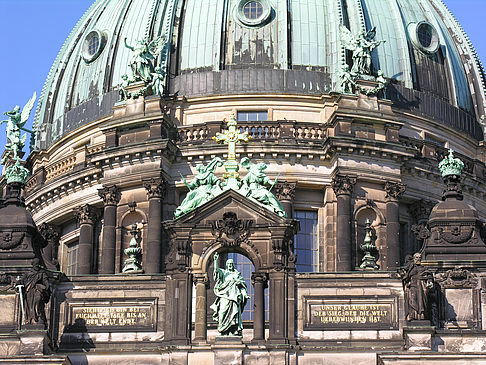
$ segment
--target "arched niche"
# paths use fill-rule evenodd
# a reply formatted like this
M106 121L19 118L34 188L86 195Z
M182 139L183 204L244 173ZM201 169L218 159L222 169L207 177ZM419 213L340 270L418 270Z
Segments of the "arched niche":
M385 226L385 218L379 209L375 206L368 203L357 206L354 212L353 220L355 251L354 249L355 267L359 267L361 263L364 254L360 247L364 240L365 234L366 221L369 220L372 228L372 239L378 251L375 256L378 260L377 262L380 268L382 268L381 262L382 256L385 252L386 233Z

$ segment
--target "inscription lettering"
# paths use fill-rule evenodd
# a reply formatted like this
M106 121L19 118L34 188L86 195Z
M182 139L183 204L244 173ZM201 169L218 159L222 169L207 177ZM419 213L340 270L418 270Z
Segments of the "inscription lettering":
M94 306L92 307L72 307L72 318L73 322L80 318L85 321L86 326L96 327L111 326L146 326L151 324L151 306Z
M362 305L341 305L337 304L335 305L325 305L315 306L319 308L313 310L313 317L317 317L321 324L364 324L373 324L391 321L390 314L390 304Z

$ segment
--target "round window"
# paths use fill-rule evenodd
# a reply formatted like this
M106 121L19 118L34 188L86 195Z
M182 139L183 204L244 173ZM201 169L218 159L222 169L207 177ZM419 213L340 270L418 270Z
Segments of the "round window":
M409 25L409 32L413 45L423 52L429 54L433 54L438 50L440 43L438 34L434 27L430 23L423 21L417 23L413 23Z
M106 36L102 33L96 30L93 30L86 36L83 42L82 56L85 62L89 63L95 60L99 56L103 49L105 44Z
M246 0L241 0L238 5L236 9L236 16L239 21L245 25L250 26L258 26L263 25L267 21L271 14L271 6L269 5L267 0L254 0L250 1Z

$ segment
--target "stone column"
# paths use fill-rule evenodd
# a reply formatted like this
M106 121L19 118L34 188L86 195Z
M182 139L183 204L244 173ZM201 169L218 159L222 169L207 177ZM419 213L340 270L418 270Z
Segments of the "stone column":
M47 244L43 250L43 257L47 268L57 270L58 268L58 254L59 236L59 232L51 225L46 223L42 223L38 228L39 232L44 239Z
M287 218L293 218L293 203L295 196L296 183L286 182L280 182L276 184L273 191L276 197L281 203L283 208L287 215Z
M93 259L93 238L94 224L97 218L94 207L87 204L76 208L75 207L74 214L80 226L80 233L78 245L78 257L79 257L77 269L77 273L81 275L87 274L91 274L92 263Z
M287 276L285 270L274 271L269 273L270 285L269 302L269 312L270 316L269 321L269 335L268 342L273 343L288 343L287 332L288 334L287 305Z
M206 342L207 338L207 290L209 287L209 280L206 274L195 274L193 278L196 288L196 297L195 320L195 342Z
M98 190L98 194L103 199L104 205L104 219L102 240L101 253L101 263L99 271L102 274L115 274L115 260L116 238L116 218L117 206L121 196L119 188L114 185L110 185Z
M162 242L161 238L162 226L162 201L167 191L167 181L163 178L152 179L144 181L144 186L147 191L149 202L148 227L147 241L145 246L143 254L145 258L144 269L147 274L160 273L162 257Z
M400 230L399 213L399 205L398 201L405 191L405 185L399 183L387 181L384 186L386 202L386 240L387 244L386 257L386 270L394 270L400 266L400 245L399 234Z
M336 271L350 271L353 269L352 254L353 248L351 236L351 216L352 212L351 207L351 196L354 186L356 183L356 178L342 175L336 175L332 180L331 185L337 198L337 210L336 245L336 254L337 260L336 267Z
M267 286L268 277L267 273L255 272L252 275L252 280L254 287L254 331L253 342L261 342L265 341L265 302L264 291Z

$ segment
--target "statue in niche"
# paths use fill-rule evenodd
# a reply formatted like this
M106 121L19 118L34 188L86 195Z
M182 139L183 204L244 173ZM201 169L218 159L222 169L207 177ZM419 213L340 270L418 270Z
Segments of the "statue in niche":
M341 39L346 49L352 51L352 56L353 64L351 70L351 74L371 75L371 55L375 48L386 41L373 41L376 34L376 27L374 27L370 30L366 32L361 32L358 36L354 36L344 25L340 24L340 29Z
M226 269L220 269L218 263L219 255L216 251L214 255L214 266L213 275L215 282L214 291L216 299L210 308L214 311L213 318L218 324L218 332L223 336L242 336L243 325L242 324L242 313L249 297L247 293L247 289L246 284L240 272L235 269L233 259L228 259L226 263Z
M35 102L36 96L35 91L32 97L20 112L20 106L15 106L14 110L5 112L4 115L9 116L8 120L0 121L0 124L7 123L7 127L6 130L8 142L5 147L8 152L0 163L5 164L7 157L12 154L12 159L18 161L21 159L17 156L21 152L25 144L27 134L24 134L21 138L21 129L32 134L32 132L24 127L29 117Z
M127 38L124 39L125 47L134 52L129 64L133 75L133 81L142 81L149 83L152 79L152 74L154 71L154 65L155 61L162 50L166 41L164 36L160 36L149 42L147 39L143 39L136 42L135 46L130 46L127 42Z
M281 204L275 196L271 192L271 188L277 183L277 179L273 181L263 172L268 166L264 163L259 163L257 164L251 163L249 158L246 157L241 160L241 165L248 170L248 172L244 179L241 189L242 194L263 204L270 207L275 213L282 217L286 217L286 214ZM270 189L266 189L266 185L270 185Z
M405 259L405 264L401 273L404 285L405 293L405 299L406 319L410 321L417 320L431 320L435 325L437 313L437 294L437 290L432 273L422 266L420 253L416 253L412 256L408 255Z
M45 329L47 326L47 321L45 311L45 306L48 302L51 294L50 285L46 271L40 265L40 261L38 258L34 258L32 262L32 268L28 271L20 278L17 286L21 287L25 313L24 323L33 324L40 322L44 325Z
M175 218L192 210L210 200L222 192L221 183L219 179L214 174L216 167L224 165L220 157L216 157L206 166L200 164L195 167L199 174L195 176L194 180L188 184L183 177L183 182L189 189L187 196L176 210L174 214Z

